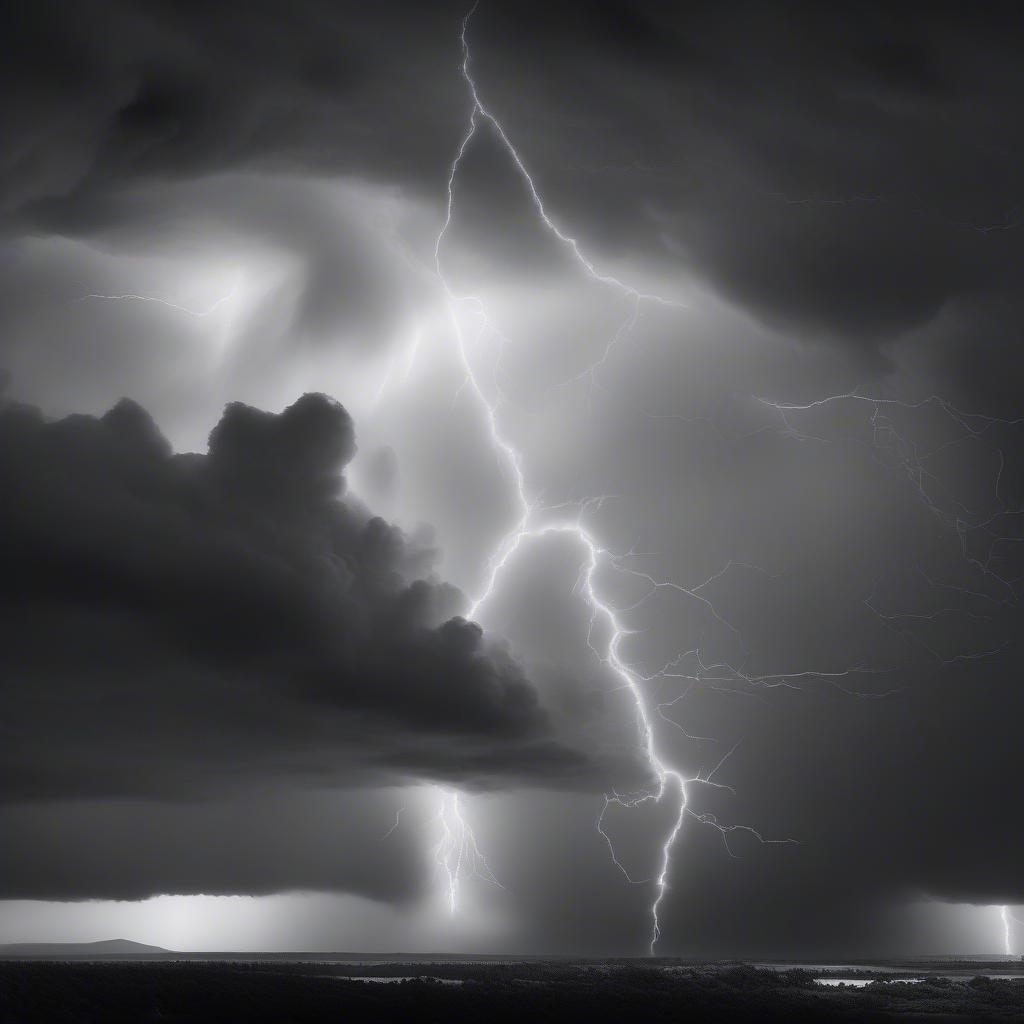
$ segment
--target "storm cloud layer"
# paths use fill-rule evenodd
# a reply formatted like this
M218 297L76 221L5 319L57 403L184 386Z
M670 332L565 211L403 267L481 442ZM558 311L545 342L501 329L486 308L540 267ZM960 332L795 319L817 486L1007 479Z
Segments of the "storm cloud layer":
M974 14L958 4L907 4L891 7L792 4L535 6L497 3L477 11L473 26L478 77L485 97L520 143L551 204L593 244L665 263L709 281L724 297L802 338L847 342L871 352L947 310L983 318L1013 297L1019 254L1021 132L1016 102L1022 87L1020 14L1014 5L990 4ZM4 172L4 209L11 222L87 234L136 216L117 202L128 185L199 177L240 168L365 177L424 195L441 189L467 102L455 73L460 5L338 5L87 3L69 10L60 3L19 6L4 34L5 120L10 153ZM979 358L998 358L991 323Z
M0 411L4 657L0 875L5 898L136 898L154 893L346 891L405 908L430 897L436 822L416 785L434 781L461 789L502 889L476 884L470 907L508 930L478 945L532 951L643 951L669 802L611 810L603 821L629 884L594 827L606 792L636 793L651 782L635 707L609 662L609 627L589 601L588 580L619 616L618 653L638 680L662 759L694 781L661 915L664 951L714 955L931 951L937 940L906 908L920 899L989 906L1024 903L1024 817L1020 812L1024 484L1022 16L1013 4L479 3L467 28L472 78L524 165L483 117L452 173L472 104L460 67L463 5L303 3L37 3L9 12L1 37L0 356L12 398ZM514 549L501 546L523 511L553 530ZM602 277L597 279L542 218L528 184ZM566 523L585 527L601 558L588 578L588 552Z
M130 796L203 797L240 784L351 784L363 775L376 783L402 772L459 780L549 778L583 771L584 756L549 741L550 725L529 682L504 649L484 641L480 627L452 614L462 597L429 575L431 552L340 499L341 469L354 453L353 425L341 405L311 393L276 416L238 404L229 407L211 435L208 456L176 456L143 409L125 399L99 420L82 416L47 424L31 407L9 406L2 413L3 522L5 693L4 801Z

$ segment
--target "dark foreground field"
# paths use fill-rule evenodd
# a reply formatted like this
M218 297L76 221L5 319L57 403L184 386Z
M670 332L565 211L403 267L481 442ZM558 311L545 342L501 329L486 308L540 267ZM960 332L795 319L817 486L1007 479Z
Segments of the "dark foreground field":
M444 1024L586 1020L730 1021L734 1020L791 1021L909 1019L915 1021L1024 1019L1024 980L930 978L922 983L880 982L861 989L824 988L805 970L783 972L725 965L674 968L626 963L511 962L482 964L422 963L360 966L310 963L122 962L0 962L0 1022L209 1022L436 1021ZM359 976L421 976L391 983L360 981Z

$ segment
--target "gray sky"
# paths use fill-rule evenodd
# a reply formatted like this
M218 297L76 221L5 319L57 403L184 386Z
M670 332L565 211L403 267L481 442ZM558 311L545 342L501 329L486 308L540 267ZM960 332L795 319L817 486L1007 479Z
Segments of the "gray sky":
M10 145L0 172L0 364L7 372L3 454L4 645L0 939L128 938L189 946L645 953L657 901L660 952L711 956L1002 951L999 906L1024 904L1020 769L1021 252L1019 15L1012 7L592 4L559 6L483 2L469 23L470 71L484 107L463 150L474 102L462 71L458 4L34 4L3 35L1 116ZM466 837L453 915L449 872L464 839L456 801L479 849Z

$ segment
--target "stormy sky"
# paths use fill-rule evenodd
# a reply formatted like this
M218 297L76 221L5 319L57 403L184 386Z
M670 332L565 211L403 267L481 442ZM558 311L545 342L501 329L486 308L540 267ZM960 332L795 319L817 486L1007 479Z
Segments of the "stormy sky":
M521 3L451 3L43 1L7 9L0 37L0 369L0 527L3 673L0 694L0 941L128 938L185 947L645 954L657 905L659 953L710 957L1024 951L1022 614L1024 473L1022 17L1012 4Z

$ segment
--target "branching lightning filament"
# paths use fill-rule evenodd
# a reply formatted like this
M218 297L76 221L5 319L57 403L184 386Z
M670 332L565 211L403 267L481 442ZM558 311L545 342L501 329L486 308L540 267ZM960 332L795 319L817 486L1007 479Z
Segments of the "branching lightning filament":
M499 888L503 887L491 870L479 847L475 835L463 816L458 792L442 790L439 809L434 821L439 831L439 838L435 851L435 863L445 885L449 911L454 914L458 906L460 883L463 875L467 873Z
M688 778L661 758L638 675L621 659L620 644L627 632L613 608L598 595L594 577L603 559L623 568L586 529L581 518L590 503L582 502L578 518L566 520L544 520L543 511L527 498L527 485L520 454L500 431L496 404L488 399L469 359L461 310L468 309L478 318L481 333L496 333L479 298L457 294L444 273L441 250L453 218L456 177L463 158L481 123L487 123L495 132L528 189L535 210L548 231L562 244L589 277L632 298L629 316L610 341L602 359L635 326L642 301L677 307L676 301L640 291L613 276L598 270L576 241L553 222L525 164L501 124L482 101L470 69L471 58L467 34L474 7L462 22L462 55L461 72L472 101L467 127L449 170L445 216L434 248L434 269L444 291L447 308L466 381L484 415L493 448L511 472L519 516L514 528L501 540L491 558L485 585L466 613L475 618L496 587L502 572L525 541L556 532L571 535L582 547L584 561L580 577L581 591L592 612L589 641L597 657L615 674L634 699L643 749L655 783L646 791L629 796L607 795L596 827L608 843L615 864L623 868L603 827L604 814L613 802L628 807L674 797L679 807L663 843L654 885L656 891L650 909L652 923L650 947L652 953L661 934L659 911L668 886L673 850L688 811L687 786L694 784L718 785L710 781L713 772ZM476 839L462 815L457 794L442 791L438 816L442 834L436 857L447 883L450 908L454 911L458 903L460 875L468 868L492 883L496 881L480 855ZM594 626L603 621L609 635L603 651L593 647ZM726 840L729 832L745 826L721 826L710 814L693 816L717 828ZM663 584L645 576L656 590Z

